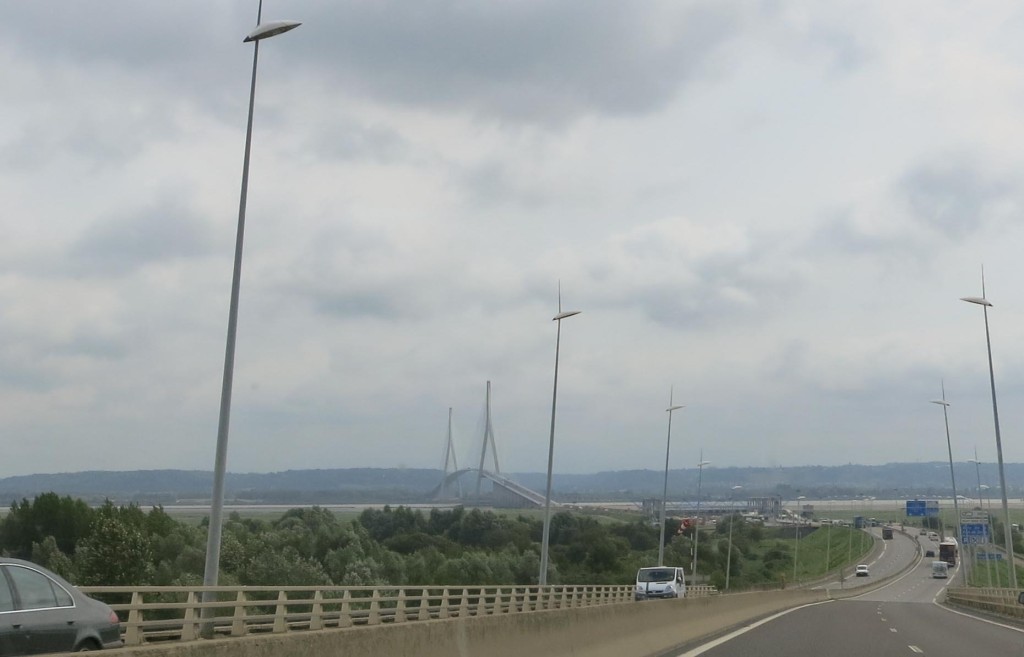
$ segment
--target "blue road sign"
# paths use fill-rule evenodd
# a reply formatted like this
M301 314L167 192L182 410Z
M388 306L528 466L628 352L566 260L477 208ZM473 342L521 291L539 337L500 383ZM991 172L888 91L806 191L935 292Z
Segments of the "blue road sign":
M961 541L963 545L978 544L984 544L989 543L988 536L988 525L984 523L961 523Z
M937 517L939 513L938 501L910 500L906 500L906 516L911 517Z

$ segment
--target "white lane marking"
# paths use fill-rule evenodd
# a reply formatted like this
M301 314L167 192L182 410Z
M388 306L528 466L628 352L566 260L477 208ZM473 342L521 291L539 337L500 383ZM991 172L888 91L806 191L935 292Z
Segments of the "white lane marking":
M889 628L891 633L896 633L898 632L897 628L891 628L893 627Z
M674 657L696 657L711 649L729 641L747 632L792 612L805 608L835 602L834 600L827 600L825 601L812 603L789 609L776 614L739 629L729 634L702 645L687 652L678 654Z
M924 651L920 648L916 646L912 645L907 646L914 652L917 653L923 653Z

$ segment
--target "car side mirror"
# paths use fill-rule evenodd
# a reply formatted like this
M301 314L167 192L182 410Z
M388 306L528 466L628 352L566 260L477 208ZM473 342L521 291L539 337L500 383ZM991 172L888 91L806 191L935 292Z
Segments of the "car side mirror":
M1024 592L1020 592L1018 596L1018 604L1020 604L1024 605Z

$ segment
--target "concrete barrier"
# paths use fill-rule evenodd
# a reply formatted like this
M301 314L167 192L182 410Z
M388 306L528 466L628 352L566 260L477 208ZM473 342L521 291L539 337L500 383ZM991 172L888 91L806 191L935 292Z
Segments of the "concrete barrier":
M689 599L633 602L576 609L563 609L525 614L462 618L272 635L148 645L118 650L117 657L378 657L383 654L392 657L553 657L583 653L589 657L647 657L744 624L758 618L799 605L829 599L826 591L784 591L741 593Z

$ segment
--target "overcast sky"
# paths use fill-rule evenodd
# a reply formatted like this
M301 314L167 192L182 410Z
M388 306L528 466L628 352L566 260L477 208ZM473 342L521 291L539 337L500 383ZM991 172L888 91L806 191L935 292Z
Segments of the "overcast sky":
M562 323L554 470L565 474L664 466L669 390L685 409L673 415L672 468L692 467L703 454L715 467L935 461L947 458L939 385L945 381L955 459L996 459L982 308L957 299L981 293L981 267L985 272L1005 459L1024 461L1024 8L1017 2L626 2L615 0L536 2L266 0L263 20L301 19L301 28L261 43L228 461L230 472L359 467L442 467L449 406L460 466L479 460L486 380L492 382L493 423L502 471L544 471L547 460L560 280L563 308L584 311ZM253 46L241 40L256 24L256 2L8 2L0 28L0 476L95 469L213 468Z

